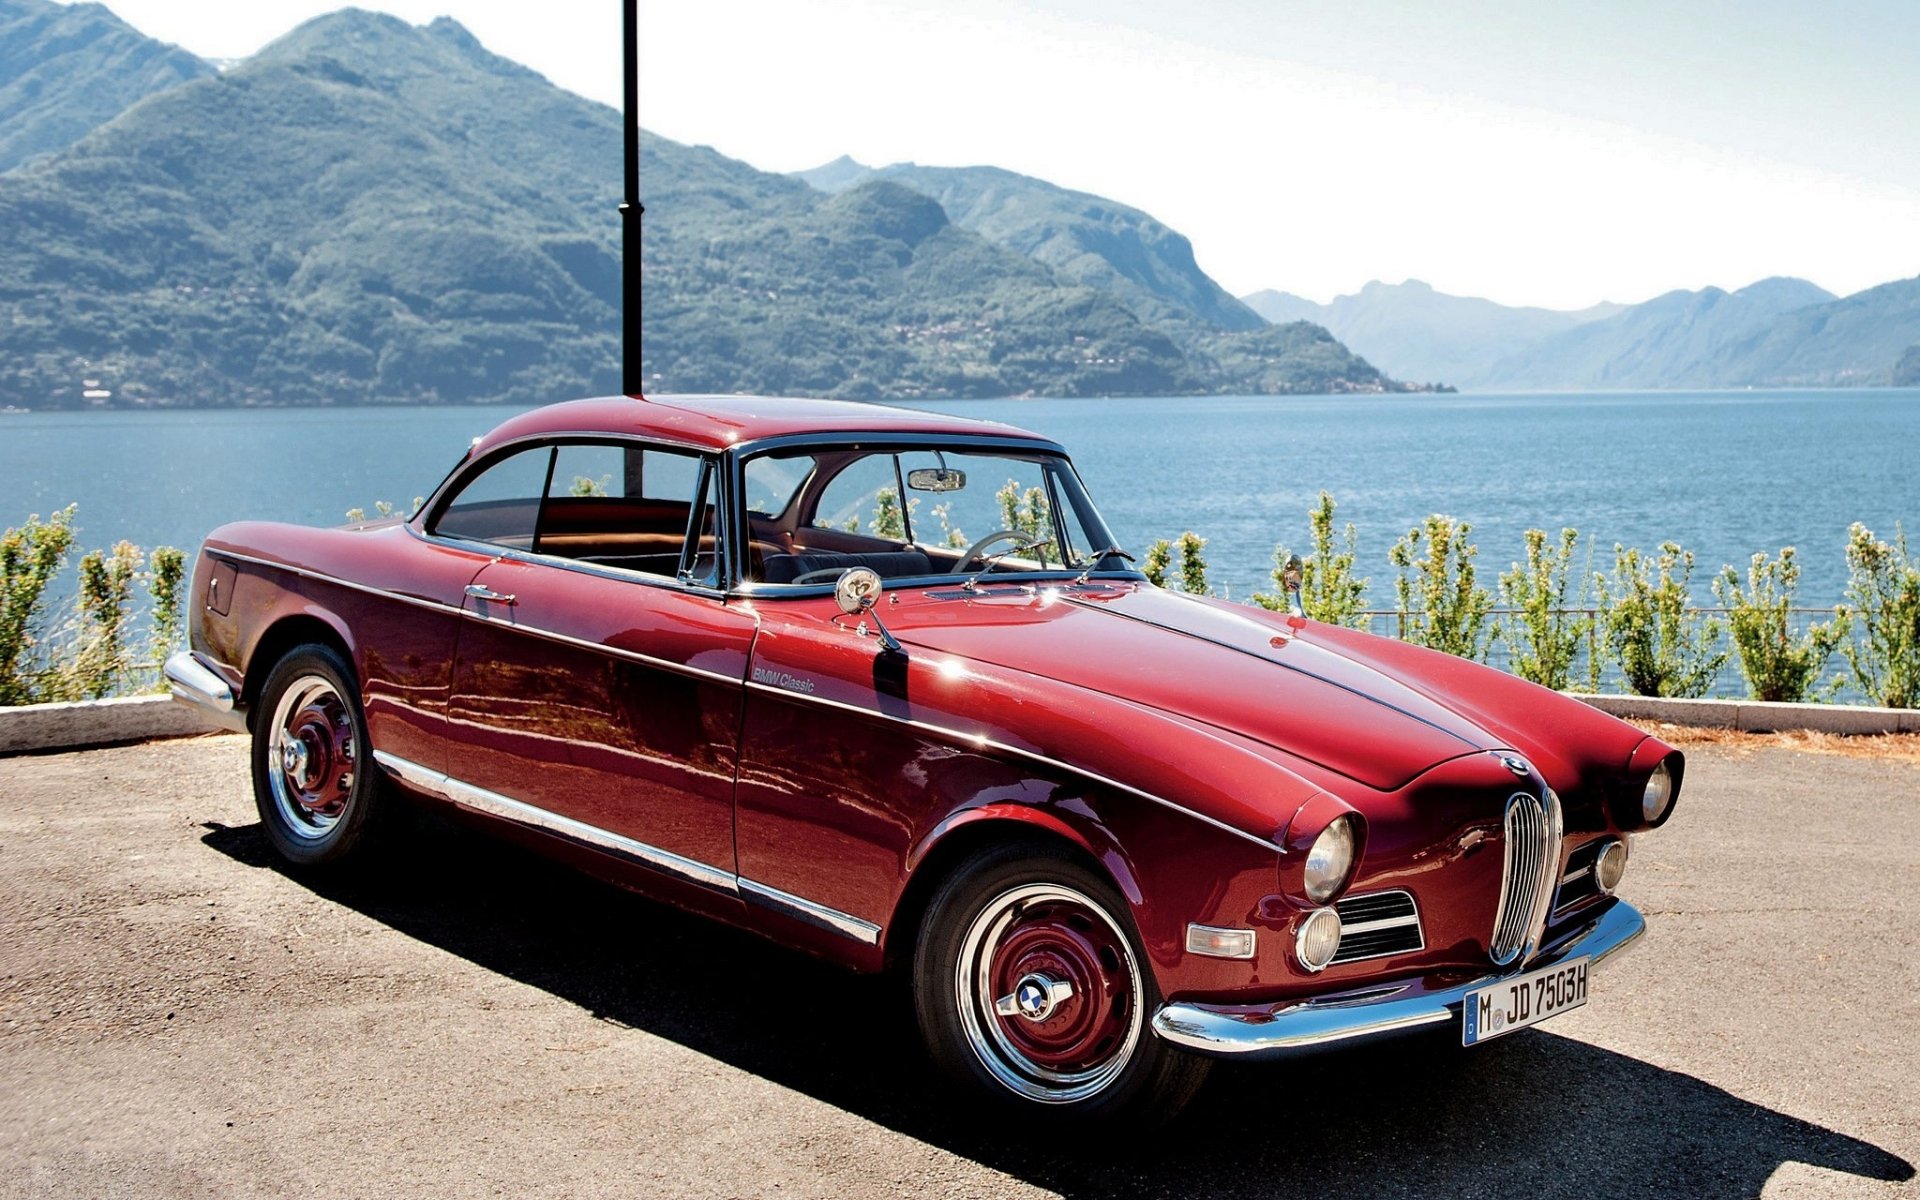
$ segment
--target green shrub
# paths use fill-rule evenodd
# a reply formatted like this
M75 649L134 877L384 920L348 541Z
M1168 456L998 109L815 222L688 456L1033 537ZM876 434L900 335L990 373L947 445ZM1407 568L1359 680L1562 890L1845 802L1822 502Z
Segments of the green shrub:
M1472 525L1437 514L1427 517L1422 526L1412 529L1390 550L1390 562L1399 570L1395 590L1402 617L1401 635L1404 640L1469 659L1484 660L1492 637L1488 619L1492 596L1477 583L1473 564L1478 550L1467 540Z
M1893 543L1879 541L1862 524L1856 523L1850 529L1846 553L1849 570L1844 615L1850 626L1858 629L1861 635L1847 644L1845 652L1855 684L1874 702L1887 707L1920 708L1920 565L1910 553L1905 531L1897 526Z
M1550 547L1544 530L1530 529L1525 532L1526 561L1499 576L1499 590L1505 605L1516 610L1515 618L1501 631L1511 650L1509 668L1523 678L1555 690L1567 688L1582 645L1587 642L1595 625L1592 615L1582 612L1588 595L1583 573L1575 573L1573 562L1579 535L1573 528L1563 528L1558 544Z
M147 584L152 610L151 660L159 664L175 649L183 645L182 597L186 561L184 553L178 548L163 546L155 549L149 558Z
M1776 559L1760 552L1751 558L1744 590L1734 567L1728 565L1712 585L1716 596L1728 611L1729 634L1753 699L1764 701L1797 702L1807 699L1824 665L1845 634L1845 620L1813 625L1803 634L1794 635L1789 619L1799 575L1794 547L1784 547Z
M130 671L125 638L132 587L144 559L140 549L128 541L120 541L109 552L90 551L80 559L78 608L81 621L81 634L77 653L68 668L68 693L78 697L97 699L115 693Z
M1167 539L1155 539L1147 548L1141 564L1142 572L1153 586L1163 588L1167 587L1167 579L1171 564L1172 545Z
M1317 505L1309 511L1312 551L1302 562L1301 605L1306 616L1319 622L1358 628L1365 625L1365 595L1370 580L1355 578L1353 571L1357 556L1357 529L1351 522L1344 527L1344 549L1336 550L1334 534L1335 499L1329 492L1321 491ZM1252 601L1275 612L1289 609L1285 590L1284 571L1292 552L1283 544L1275 548L1272 577L1277 590L1273 593L1253 593Z
M1636 694L1665 697L1698 697L1706 694L1730 654L1718 649L1722 628L1719 622L1689 610L1694 554L1666 541L1656 559L1648 560L1637 550L1616 545L1613 578L1595 576L1596 590L1601 594L1606 650L1620 668L1625 682Z
M1047 549L1053 537L1053 529L1048 501L1043 489L1036 486L1021 490L1016 480L1010 479L996 493L1002 516L1002 528L1019 533L1029 542L1040 543L1033 549L1041 566L1047 565Z
M72 522L76 507L70 504L43 523L35 513L21 528L8 528L0 538L0 705L22 705L45 699L41 680L45 672L44 654L47 632L43 627L45 593L49 584L63 566L73 541Z
M1179 578L1171 590L1203 595L1212 593L1208 578L1208 567L1203 553L1207 540L1188 530L1172 542L1162 539L1155 540L1148 546L1142 565L1142 572L1155 587L1170 588L1169 580L1176 552L1179 560Z

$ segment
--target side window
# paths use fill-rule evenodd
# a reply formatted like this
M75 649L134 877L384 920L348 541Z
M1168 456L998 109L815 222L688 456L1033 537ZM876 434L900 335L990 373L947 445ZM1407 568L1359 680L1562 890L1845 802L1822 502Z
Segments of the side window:
M627 495L627 458L629 453L637 456L639 451L629 451L617 445L584 443L575 443L558 446L548 493L550 497L594 498L618 498Z
M902 541L906 539L905 523L900 506L898 480L892 454L873 454L859 459L846 466L827 484L815 506L814 526Z
M466 481L436 519L433 532L445 535L480 540L518 549L531 549L553 457L551 447L539 446L516 452L489 465Z
M748 461L743 472L746 508L750 515L770 518L782 516L789 507L796 492L816 467L817 461L810 455L780 456L764 454Z
M558 446L533 549L539 554L665 578L712 584L718 581L718 514L704 459L699 454L620 442L571 442ZM690 530L700 539L690 551Z
M699 490L693 500L689 529L693 540L686 563L686 574L682 577L685 582L708 586L717 586L719 579L718 471L699 471Z
M644 499L671 502L686 505L692 496L701 462L697 455L648 448L637 455L641 460L637 480L639 487L633 491ZM636 482L629 474L629 486Z

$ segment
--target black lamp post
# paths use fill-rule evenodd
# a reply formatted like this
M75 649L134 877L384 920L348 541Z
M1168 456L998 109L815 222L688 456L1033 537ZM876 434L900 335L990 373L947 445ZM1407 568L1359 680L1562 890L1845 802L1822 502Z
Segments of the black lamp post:
M624 0L624 200L620 207L622 223L622 391L632 396L642 393L642 324L641 237L643 208L639 198L637 0Z

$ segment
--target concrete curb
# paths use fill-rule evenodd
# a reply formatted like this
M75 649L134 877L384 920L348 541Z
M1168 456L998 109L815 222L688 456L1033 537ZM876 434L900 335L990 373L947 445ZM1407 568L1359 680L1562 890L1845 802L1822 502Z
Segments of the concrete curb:
M1747 700L1658 698L1626 695L1567 693L1574 698L1617 717L1668 722L1683 725L1757 732L1808 731L1847 735L1870 735L1920 731L1920 709L1898 709L1858 706L1764 702Z
M100 745L176 737L220 731L222 727L212 715L163 695L0 708L0 755L39 751L83 748Z

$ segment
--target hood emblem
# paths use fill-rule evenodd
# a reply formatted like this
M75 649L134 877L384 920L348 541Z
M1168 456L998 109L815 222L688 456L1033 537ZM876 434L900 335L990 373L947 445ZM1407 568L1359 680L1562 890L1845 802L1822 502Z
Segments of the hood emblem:
M1525 761L1517 757L1509 755L1501 755L1500 760L1505 767L1516 776L1524 778L1530 774L1530 768Z

